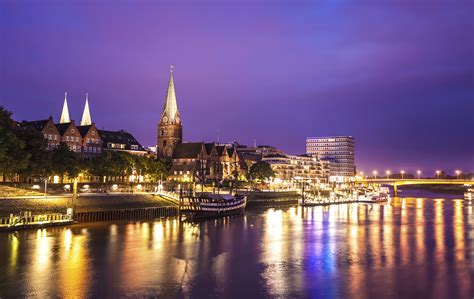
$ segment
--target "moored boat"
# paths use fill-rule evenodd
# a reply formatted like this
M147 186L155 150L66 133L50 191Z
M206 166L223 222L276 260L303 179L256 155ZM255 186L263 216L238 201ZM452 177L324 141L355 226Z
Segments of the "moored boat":
M464 199L470 201L472 201L474 198L474 189L468 189L467 192L464 193Z
M390 198L389 189L385 187L380 187L377 189L362 189L358 190L357 195L358 196L357 201L361 203L375 203L384 202L388 200Z
M245 209L247 200L245 195L237 194L235 195L227 194L199 193L194 196L183 196L179 201L179 205L180 213L193 219L200 218L214 218L241 214Z

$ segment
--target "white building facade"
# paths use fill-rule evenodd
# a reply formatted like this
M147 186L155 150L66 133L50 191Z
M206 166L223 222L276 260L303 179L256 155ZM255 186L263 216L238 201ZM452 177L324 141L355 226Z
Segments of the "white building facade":
M334 181L346 177L350 177L354 176L356 172L355 161L355 144L353 136L333 136L331 137L308 137L306 140L306 154L317 157L322 160L330 162L330 174Z

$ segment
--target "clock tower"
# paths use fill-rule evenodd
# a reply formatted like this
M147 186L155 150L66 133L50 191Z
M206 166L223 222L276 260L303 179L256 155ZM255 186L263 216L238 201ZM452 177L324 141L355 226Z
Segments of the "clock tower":
M165 100L164 106L158 126L157 151L158 157L167 159L171 159L177 144L182 142L182 125L176 99L173 77L173 66L171 66L170 72L170 76L166 99Z

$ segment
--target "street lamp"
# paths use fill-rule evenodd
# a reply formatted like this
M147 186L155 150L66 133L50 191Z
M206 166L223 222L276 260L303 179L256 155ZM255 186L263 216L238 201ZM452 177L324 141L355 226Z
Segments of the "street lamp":
M374 179L376 179L377 173L377 171L375 170L372 172L374 176Z
M390 170L388 170L386 171L387 179L391 178L390 177L390 172L391 174Z
M460 170L456 170L455 172L457 177L458 180L461 173L461 171Z
M401 170L400 174L401 172L401 177L403 180L405 172L404 170L403 170Z
M440 170L436 170L437 179L441 178L440 177L441 170L440 172Z
M419 170L417 170L418 179L420 179L421 171Z

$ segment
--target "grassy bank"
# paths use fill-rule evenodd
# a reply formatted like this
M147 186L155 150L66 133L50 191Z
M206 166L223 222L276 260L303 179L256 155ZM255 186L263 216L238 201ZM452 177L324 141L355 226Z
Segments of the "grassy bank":
M76 202L76 212L104 211L120 209L143 208L150 207L169 206L171 203L158 196L145 195L141 194L127 194L124 195L79 196ZM22 211L30 211L34 214L59 213L65 213L71 198L66 197L50 198L38 197L25 199L12 198L0 199L0 217L8 216L11 214L17 214Z

